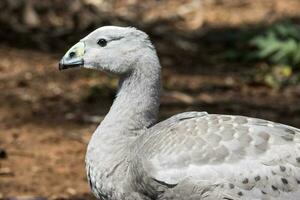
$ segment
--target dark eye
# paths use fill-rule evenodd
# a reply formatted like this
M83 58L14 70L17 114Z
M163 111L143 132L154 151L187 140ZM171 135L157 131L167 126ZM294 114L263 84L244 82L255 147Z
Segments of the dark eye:
M97 43L99 46L103 47L107 45L107 41L104 39L99 39Z

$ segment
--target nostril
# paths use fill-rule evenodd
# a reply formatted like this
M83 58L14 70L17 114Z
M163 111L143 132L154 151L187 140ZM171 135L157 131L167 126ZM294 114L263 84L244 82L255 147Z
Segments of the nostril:
M70 58L72 58L77 54L74 52L70 52L69 55Z

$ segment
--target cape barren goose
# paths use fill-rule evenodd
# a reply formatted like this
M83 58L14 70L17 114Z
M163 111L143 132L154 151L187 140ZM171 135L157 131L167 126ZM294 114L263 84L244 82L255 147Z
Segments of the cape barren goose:
M86 166L88 181L93 192L98 199L111 200L186 200L211 199L215 200L248 199L300 199L300 130L293 127L265 120L240 116L209 114L205 112L187 112L179 114L159 123L156 122L160 99L160 89L161 67L156 52L147 35L143 32L134 28L126 27L105 26L94 31L81 40L66 53L60 62L59 69L82 67L100 70L120 76L119 90L109 112L94 133L88 145L86 157Z

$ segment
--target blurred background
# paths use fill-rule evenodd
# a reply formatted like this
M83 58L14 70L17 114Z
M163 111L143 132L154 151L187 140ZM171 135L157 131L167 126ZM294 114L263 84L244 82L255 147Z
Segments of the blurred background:
M92 199L85 176L84 159L86 144L97 125L103 118L110 107L116 91L117 80L102 73L83 69L58 72L58 62L67 49L85 35L99 26L108 25L134 26L148 33L157 49L163 69L164 93L162 99L160 119L164 119L176 113L190 110L207 111L211 113L237 114L263 118L300 127L300 0L111 0L0 0L0 174L0 199Z

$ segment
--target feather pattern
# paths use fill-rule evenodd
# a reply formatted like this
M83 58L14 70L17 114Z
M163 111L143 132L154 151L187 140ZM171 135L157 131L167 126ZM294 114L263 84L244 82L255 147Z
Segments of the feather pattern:
M144 156L143 161L148 174L155 179L171 185L181 184L190 180L190 184L194 182L200 182L200 186L205 182L216 190L220 191L227 187L229 193L233 198L264 199L272 197L282 199L288 197L291 199L295 194L299 194L300 174L300 151L299 138L300 130L289 126L260 119L238 116L222 115L199 113L192 112L178 115L166 121L172 121L167 126L158 124L147 131L152 133L139 142L138 153ZM183 116L195 115L189 119Z

